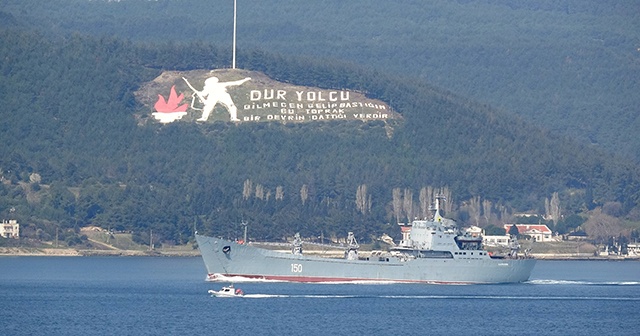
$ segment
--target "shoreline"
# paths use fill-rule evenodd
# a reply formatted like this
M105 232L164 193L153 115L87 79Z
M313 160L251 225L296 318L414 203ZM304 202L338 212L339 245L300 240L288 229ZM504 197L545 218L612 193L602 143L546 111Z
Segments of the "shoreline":
M191 251L147 250L123 250L119 249L115 250L76 249L66 248L50 248L16 247L6 248L0 248L0 257L72 257L106 256L121 257L200 257L199 250Z

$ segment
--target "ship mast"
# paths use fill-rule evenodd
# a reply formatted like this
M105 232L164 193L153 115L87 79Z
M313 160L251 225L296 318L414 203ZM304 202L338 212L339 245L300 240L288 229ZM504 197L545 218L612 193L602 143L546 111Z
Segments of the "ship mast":
M434 222L438 222L442 221L443 218L440 212L441 208L440 202L446 200L446 197L442 195L436 195L435 198L435 207L430 210L434 211L433 220Z
M246 244L247 242L247 230L248 222L242 220L241 225L244 226L243 244Z

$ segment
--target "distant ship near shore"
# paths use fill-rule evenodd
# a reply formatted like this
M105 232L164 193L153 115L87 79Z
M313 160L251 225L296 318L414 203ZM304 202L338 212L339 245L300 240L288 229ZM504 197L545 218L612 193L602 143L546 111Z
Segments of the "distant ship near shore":
M482 237L475 237L457 230L454 221L441 216L440 202L441 198L436 198L433 217L429 220L414 220L411 225L410 239L403 242L389 251L376 252L367 257L359 257L358 252L359 246L353 234L349 234L343 258L329 258L305 255L302 248L302 241L298 234L294 240L290 254L261 248L248 243L196 234L196 240L208 273L207 281L226 281L230 278L242 278L246 280L269 280L295 282L326 283L398 282L417 283L467 284L498 283L514 283L527 281L536 263L535 259L519 252L516 243L508 255L494 256L482 248Z

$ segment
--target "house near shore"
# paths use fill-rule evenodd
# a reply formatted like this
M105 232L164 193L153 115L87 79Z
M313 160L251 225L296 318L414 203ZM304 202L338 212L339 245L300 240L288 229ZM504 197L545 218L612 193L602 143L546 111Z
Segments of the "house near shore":
M554 241L553 235L551 230L545 224L504 224L504 228L507 233L514 225L515 225L518 230L518 235L526 235L531 237L534 241L539 242L545 242Z
M627 244L627 252L629 256L640 256L640 243L634 242L635 243L631 243Z
M19 239L19 223L15 220L3 220L0 224L0 236L1 236L8 239Z

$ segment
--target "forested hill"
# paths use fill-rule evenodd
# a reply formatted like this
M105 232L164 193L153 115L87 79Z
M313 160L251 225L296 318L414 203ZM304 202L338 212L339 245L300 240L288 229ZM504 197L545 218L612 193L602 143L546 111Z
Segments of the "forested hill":
M467 225L479 216L478 203L481 198L487 220L506 221L511 212L529 210L545 213L545 201L557 192L565 215L611 203L620 204L618 216L633 218L638 210L640 176L636 167L598 151L554 136L513 117L406 77L370 71L348 64L293 57L257 50L239 52L238 67L264 73L272 78L298 85L357 90L387 103L404 118L398 123L347 121L299 124L291 123L140 123L137 117L145 108L135 100L134 91L166 70L220 69L229 66L227 53L205 43L141 45L110 38L96 38L78 35L63 37L10 29L0 31L0 99L2 103L0 211L2 218L16 218L22 223L25 237L51 238L58 226L70 235L81 226L94 225L143 234L152 228L155 239L185 243L191 236L194 226L203 231L228 236L240 235L242 219L251 223L251 238L274 239L300 232L304 237L341 236L353 230L363 242L384 232L397 236L396 222L423 215L422 189L444 188L453 207L451 213Z
M258 48L286 55L302 55L351 61L367 67L416 77L459 94L518 115L555 133L568 136L640 162L640 137L635 136L639 128L640 80L640 1L567 0L498 0L414 1L328 0L316 1L259 0L237 1L238 47L246 49ZM97 0L0 0L0 25L15 24L51 32L79 33L155 42L199 41L231 49L233 1L189 0L125 0L119 1Z

